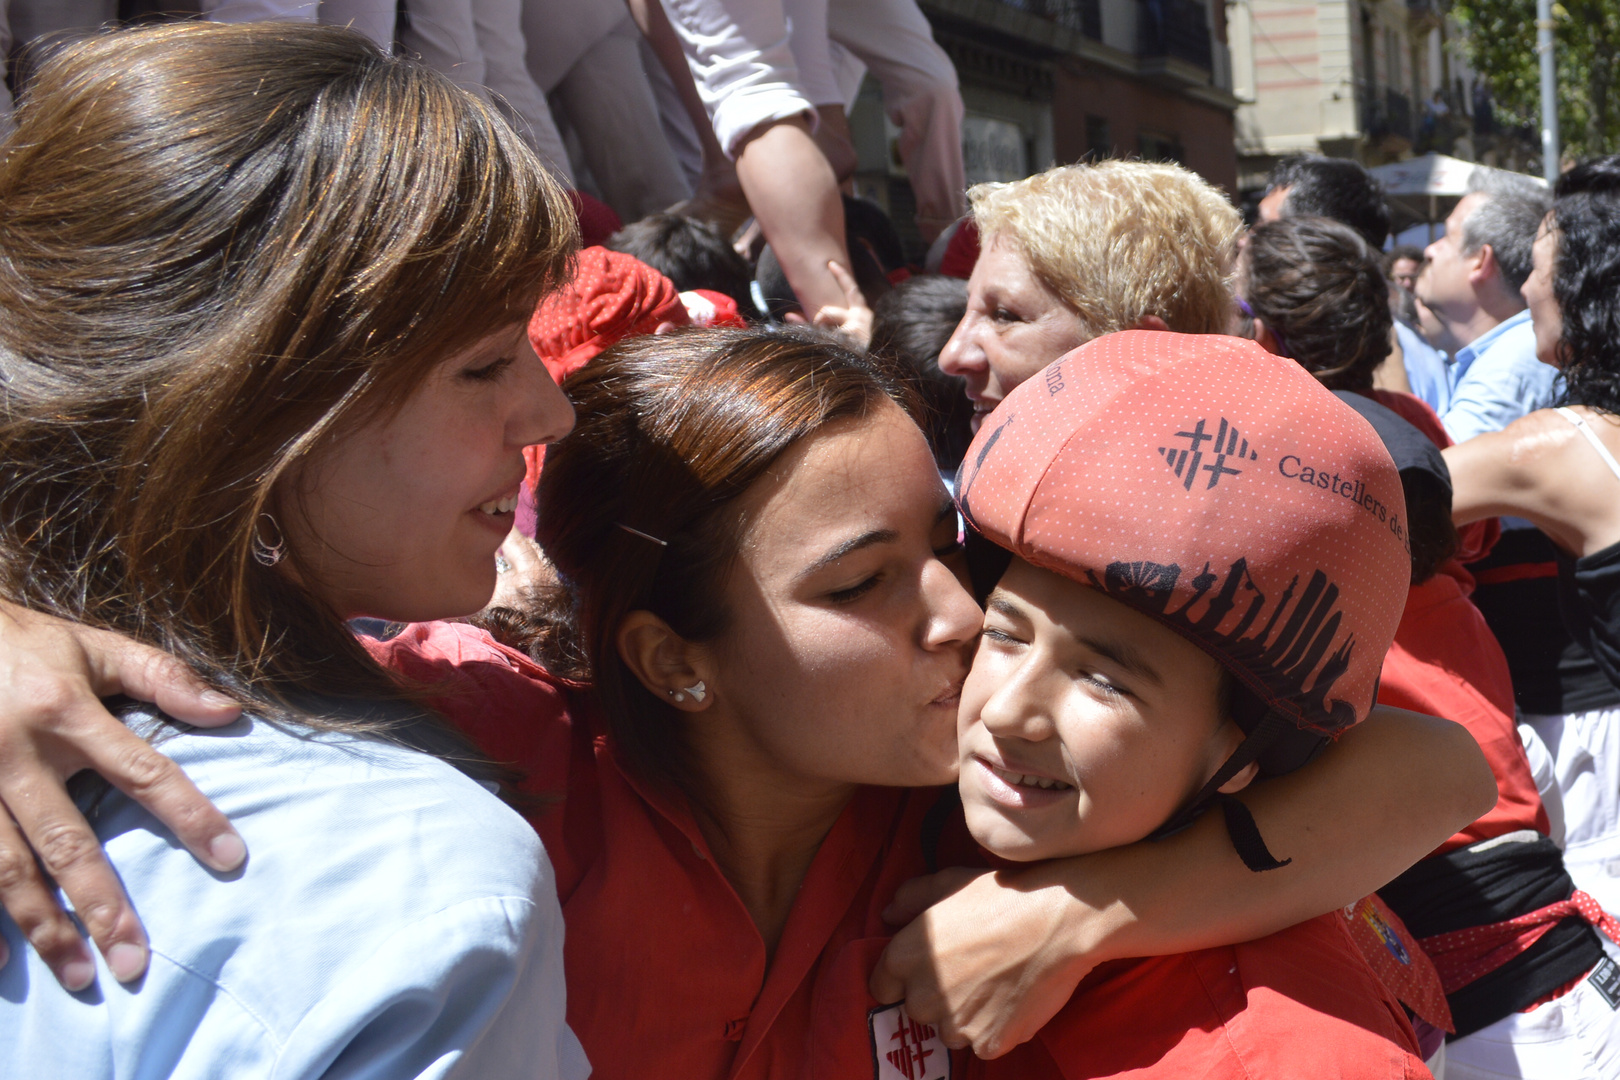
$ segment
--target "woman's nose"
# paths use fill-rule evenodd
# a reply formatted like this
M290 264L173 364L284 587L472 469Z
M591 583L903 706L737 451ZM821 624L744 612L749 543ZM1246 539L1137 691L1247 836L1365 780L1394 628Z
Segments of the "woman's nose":
M933 647L960 646L974 640L982 627L983 613L957 574L941 561L933 560L924 568L922 590L930 614L926 633L927 643Z
M941 371L947 375L962 377L984 366L983 352L972 344L974 316L970 313L964 317L955 329L939 356L938 364Z
M512 441L524 446L556 442L571 431L575 420L573 406L534 351L526 338L524 346L532 360L524 362L523 366L531 373L526 380L526 400L518 420L519 431L515 432Z

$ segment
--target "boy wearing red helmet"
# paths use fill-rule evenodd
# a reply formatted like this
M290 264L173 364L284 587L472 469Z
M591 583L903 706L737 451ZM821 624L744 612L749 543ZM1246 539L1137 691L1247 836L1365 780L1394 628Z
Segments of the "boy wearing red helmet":
M1129 331L1090 342L1015 390L987 420L969 452L958 485L960 505L976 532L1013 556L988 600L984 636L962 697L960 785L968 827L991 854L1019 862L1080 854L1122 845L1177 827L1220 804L1240 854L1255 871L1285 865L1287 852L1271 853L1234 794L1253 778L1293 770L1372 708L1379 669L1404 607L1409 569L1400 478L1373 428L1301 370L1235 339ZM1360 955L1337 914L1243 945L1101 966L1035 1039L997 1061L967 1063L969 1076L1426 1077L1406 1015Z

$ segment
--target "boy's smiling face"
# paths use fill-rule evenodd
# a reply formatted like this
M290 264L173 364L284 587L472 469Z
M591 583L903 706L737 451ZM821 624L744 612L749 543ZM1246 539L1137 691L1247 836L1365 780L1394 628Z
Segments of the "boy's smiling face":
M1243 740L1242 730L1224 714L1222 669L1212 658L1177 633L1105 594L1015 558L988 601L983 636L962 694L959 728L961 759L960 787L968 826L977 840L999 857L1027 861L1087 853L1139 841L1164 823L1226 760ZM1255 774L1252 764L1221 789L1240 790Z

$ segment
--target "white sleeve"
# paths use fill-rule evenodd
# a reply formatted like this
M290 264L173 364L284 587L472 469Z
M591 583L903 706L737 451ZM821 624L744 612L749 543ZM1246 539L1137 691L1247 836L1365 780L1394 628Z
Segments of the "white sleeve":
M401 929L333 981L331 991L311 1008L284 1043L273 1076L278 1080L395 1080L461 1077L495 1080L582 1080L590 1071L581 1046L565 1022L562 917L553 891L546 896L491 897L461 902Z

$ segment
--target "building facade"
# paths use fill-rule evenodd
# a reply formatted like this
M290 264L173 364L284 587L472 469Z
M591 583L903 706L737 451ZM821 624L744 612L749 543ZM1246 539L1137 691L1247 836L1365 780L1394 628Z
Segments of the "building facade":
M1349 157L1374 166L1432 151L1471 160L1490 150L1494 139L1488 97L1457 49L1458 27L1444 13L1438 0L1236 0L1227 6L1234 92L1243 101L1235 119L1241 190L1251 199L1278 158L1303 152Z
M919 0L937 39L956 64L965 105L964 152L969 183L1018 179L1056 164L1108 157L1179 161L1235 195L1238 176L1234 118L1239 102L1232 92L1232 65L1226 38L1226 9L1222 0ZM894 149L895 131L883 115L878 90L868 79L850 116L861 161L856 183L858 193L888 206L897 221L908 220L909 187Z

